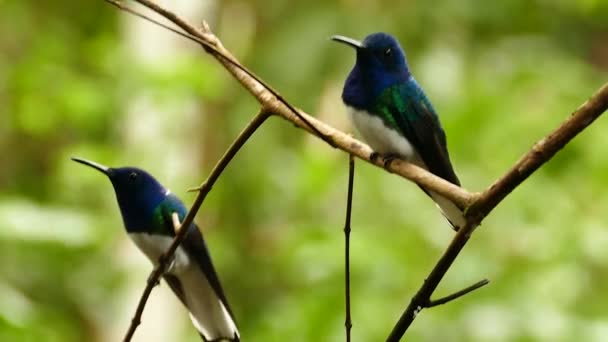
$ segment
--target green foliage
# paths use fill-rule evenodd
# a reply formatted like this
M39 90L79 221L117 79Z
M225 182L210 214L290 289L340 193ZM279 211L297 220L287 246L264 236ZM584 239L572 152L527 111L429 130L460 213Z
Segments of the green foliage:
M99 2L56 1L48 2L4 0L0 18L0 218L0 341L94 341L119 339L126 329L150 266L125 236L108 180L68 160L74 154L115 166L134 165L147 169L188 203L193 197L184 190L201 182L230 142L257 111L256 102L199 47ZM487 2L446 0L430 5L426 2L219 1L198 11L174 8L195 23L207 19L231 51L296 105L349 132L338 93L354 59L352 52L327 40L334 33L360 38L374 31L389 31L401 39L412 69L443 121L454 165L466 189L481 190L509 168L534 142L546 135L607 79L608 2L600 0ZM438 296L487 277L493 281L488 287L446 306L423 312L406 336L415 341L608 341L608 231L605 217L608 162L605 118L599 120L512 194L489 216L439 288ZM281 120L272 118L234 160L209 196L198 216L245 341L343 341L343 221L346 193L347 157ZM433 205L417 187L379 169L358 163L355 187L351 266L355 342L383 340L453 234ZM163 287L156 289L137 336L141 340L198 340L178 302Z

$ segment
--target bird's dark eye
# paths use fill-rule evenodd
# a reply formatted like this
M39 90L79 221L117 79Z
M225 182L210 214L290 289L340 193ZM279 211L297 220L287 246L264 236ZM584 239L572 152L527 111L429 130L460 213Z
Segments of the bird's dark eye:
M129 179L132 181L134 181L138 176L139 175L135 172L131 172L129 175Z
M390 57L392 54L392 49L390 48L388 48L384 50L384 56L386 57Z

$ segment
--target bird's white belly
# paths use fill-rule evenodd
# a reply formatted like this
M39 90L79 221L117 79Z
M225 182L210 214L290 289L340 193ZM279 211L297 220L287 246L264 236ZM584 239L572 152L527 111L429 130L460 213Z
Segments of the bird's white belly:
M413 147L407 139L395 130L390 128L385 125L382 119L365 111L352 108L347 106L348 112L353 123L356 129L365 141L376 152L383 154L395 154L407 159L413 159L417 154Z
M139 233L129 233L129 236L135 244L148 258L154 265L157 265L161 255L167 251L173 241L173 237L159 235L155 234ZM176 274L187 267L190 263L190 259L180 245L174 255L174 261L170 264L169 273Z

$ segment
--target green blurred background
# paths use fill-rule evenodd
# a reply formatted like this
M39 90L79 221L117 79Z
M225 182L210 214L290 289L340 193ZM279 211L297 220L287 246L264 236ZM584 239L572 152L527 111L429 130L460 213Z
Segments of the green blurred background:
M104 177L69 160L74 154L114 166L134 165L149 170L189 204L194 196L185 190L201 182L235 136L257 111L258 105L217 63L192 43L113 8L102 1L47 1L0 0L0 341L115 341L123 337L151 266L126 237L111 186ZM371 2L361 0L325 1L180 1L163 2L195 24L206 20L231 51L293 103L338 128L352 133L340 100L341 85L354 61L353 52L326 39L334 33L360 38L376 30L395 33L408 53L411 68L442 118L456 170L466 189L480 191L507 170L532 144L554 128L608 79L608 0L517 0L493 2L468 0ZM513 193L487 218L438 289L437 295L447 294L488 276L491 285L446 306L422 312L405 337L412 341L608 341L608 197L605 193L608 186L608 122L602 117ZM229 167L197 215L245 341L343 341L343 222L347 176L347 156L276 117L261 128ZM453 235L431 201L412 183L359 162L355 184L352 244L353 341L382 341ZM135 341L198 341L183 309L163 283L153 292Z

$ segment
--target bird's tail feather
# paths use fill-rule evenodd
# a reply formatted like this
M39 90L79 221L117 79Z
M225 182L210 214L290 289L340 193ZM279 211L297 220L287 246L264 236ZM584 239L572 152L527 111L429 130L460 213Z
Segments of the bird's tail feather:
M216 323L214 324L215 328L223 327L219 330L225 331L222 333L215 331L209 331L202 322L198 319L196 314L191 311L190 316L191 320L198 331L203 341L210 342L218 342L222 341L239 342L240 338L238 330L232 317L225 307L222 302L218 300L218 303L222 310L222 319L216 316L215 319ZM215 335L216 337L209 338L210 335ZM205 314L208 315L209 311ZM221 320L224 323L220 323Z
M464 226L466 222L463 211L450 200L443 196L437 193L432 191L428 191L427 193L435 202L438 207L441 211L444 216L450 223L455 231Z

